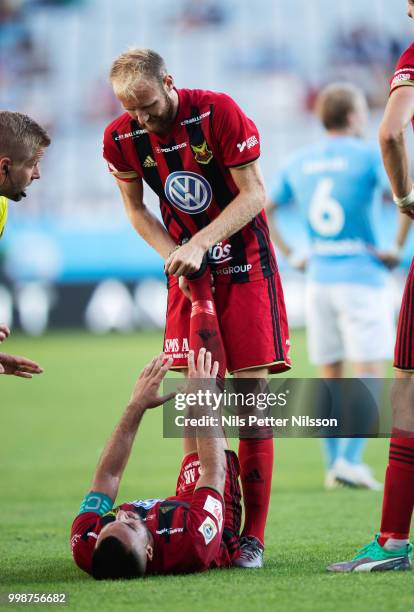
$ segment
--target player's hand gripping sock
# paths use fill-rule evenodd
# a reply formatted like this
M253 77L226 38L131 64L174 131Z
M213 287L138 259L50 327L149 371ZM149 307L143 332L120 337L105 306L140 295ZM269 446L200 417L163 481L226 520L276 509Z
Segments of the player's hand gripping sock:
M191 296L192 306L190 324L190 348L198 355L200 348L204 347L211 352L213 361L218 361L220 366L219 373L219 378L224 378L226 370L226 358L225 351L217 317L211 284L211 274L208 266L198 275L194 275L187 279Z

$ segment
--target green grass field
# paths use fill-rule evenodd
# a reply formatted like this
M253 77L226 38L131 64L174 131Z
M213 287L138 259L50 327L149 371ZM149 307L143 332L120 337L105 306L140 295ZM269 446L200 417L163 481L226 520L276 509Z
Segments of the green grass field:
M319 440L276 440L276 457L271 506L267 531L266 565L262 571L231 570L179 577L154 577L138 582L97 583L75 567L70 555L68 539L71 522L88 487L99 455L128 398L135 376L161 345L161 334L151 333L122 336L93 337L80 333L62 333L34 339L16 336L8 339L7 350L37 359L47 372L36 380L28 381L5 377L0 378L0 442L2 502L0 576L2 592L68 592L70 609L103 611L128 609L177 611L256 610L330 611L403 610L412 603L413 577L410 573L354 575L328 575L324 568L330 562L347 558L371 538L379 523L381 493L341 490L327 493L322 488L322 459ZM172 494L181 456L179 440L162 439L161 411L146 414L119 496L119 501ZM381 478L386 464L387 440L370 441L366 459ZM296 376L313 376L315 371L306 362L303 332L295 332L293 339Z

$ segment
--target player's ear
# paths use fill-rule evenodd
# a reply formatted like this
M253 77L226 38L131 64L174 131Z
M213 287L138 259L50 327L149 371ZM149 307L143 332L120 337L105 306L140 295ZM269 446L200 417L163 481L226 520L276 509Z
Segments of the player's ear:
M1 159L0 157L0 175L4 177L5 176L7 176L9 169L9 165L10 167L12 163L10 158L6 157L2 157Z
M174 80L172 76L168 74L168 75L165 76L163 80L165 86L167 90L167 91L171 91L173 89L174 85Z
M146 553L147 557L151 562L153 558L153 547L149 544L147 544L146 547Z

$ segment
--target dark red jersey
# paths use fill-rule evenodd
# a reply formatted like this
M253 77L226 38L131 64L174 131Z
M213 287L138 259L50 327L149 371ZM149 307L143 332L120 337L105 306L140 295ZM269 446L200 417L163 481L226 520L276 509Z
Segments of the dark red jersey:
M401 56L398 62L393 76L390 83L390 94L399 87L404 86L414 86L414 43L412 43ZM413 129L414 127L414 117L413 119Z
M405 370L410 372L414 371L414 325L413 306L414 284L414 258L413 258L406 281L399 317L394 355L394 367L400 370Z
M83 512L76 517L73 523L71 533L71 546L74 559L77 565L86 572L91 573L93 553L99 533L105 525L115 520L119 509L135 512L145 523L153 537L153 559L148 561L146 574L188 573L198 572L217 567L229 567L232 559L238 551L237 547L241 512L240 501L241 497L238 482L239 468L236 454L227 452L227 477L224 495L226 507L222 496L216 490L206 487L195 489L199 476L200 463L196 453L188 455L183 460L177 483L176 495L165 499L155 499L139 500L123 504L103 514L91 511Z
M177 116L168 136L163 138L142 128L128 113L124 113L106 128L104 138L104 155L110 170L118 179L125 180L143 179L159 197L162 216L166 229L177 244L192 236L211 222L238 195L238 189L231 175L230 168L243 166L255 161L260 156L260 141L256 126L230 97L222 93L200 90L178 89L179 104ZM245 282L269 276L276 271L275 255L270 239L265 212L261 211L248 225L228 239L211 248L209 252L209 261L219 280L226 282Z

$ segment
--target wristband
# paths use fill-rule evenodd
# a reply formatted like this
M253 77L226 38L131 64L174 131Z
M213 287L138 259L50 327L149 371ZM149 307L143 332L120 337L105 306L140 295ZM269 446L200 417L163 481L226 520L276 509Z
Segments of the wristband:
M79 514L90 512L96 513L102 516L111 510L113 506L113 502L111 498L104 493L96 492L91 491L87 494L82 502L80 509Z
M393 200L396 205L401 209L411 208L414 204L414 183L409 194L401 198L397 197L398 196L393 195Z

